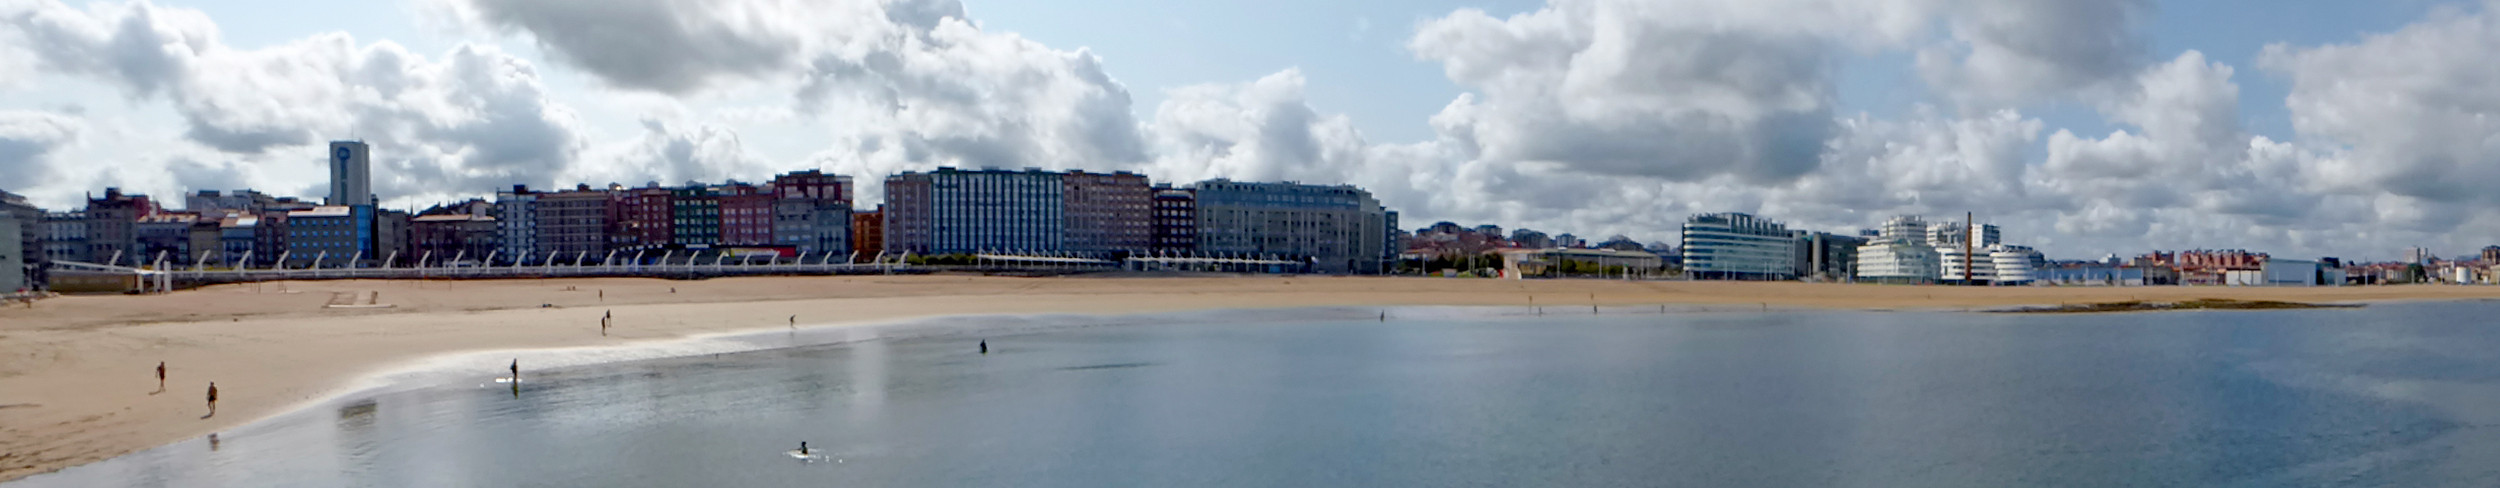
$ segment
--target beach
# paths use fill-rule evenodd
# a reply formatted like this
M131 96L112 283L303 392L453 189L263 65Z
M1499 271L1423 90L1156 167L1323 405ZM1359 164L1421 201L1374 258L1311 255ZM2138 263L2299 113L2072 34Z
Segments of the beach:
M1380 306L1545 307L1549 313L1586 312L1591 306L1698 305L1739 309L1757 307L1886 310L1957 310L2105 302L2207 299L2349 302L2500 299L2500 287L2410 286L2327 288L2142 287L2138 288L1975 288L1752 282L1653 282L1288 276L1023 278L937 275L933 276L778 277L704 280L604 279L469 281L333 281L226 285L151 296L68 296L0 311L0 480L14 479L222 431L359 387L359 379L431 358L466 352L660 343L705 335L786 329L791 326L827 327L947 315L1012 314L1127 314L1223 309ZM209 418L203 396L211 380L221 389L218 412ZM159 360L170 371L164 392L151 383ZM600 318L613 312L612 327L602 336Z

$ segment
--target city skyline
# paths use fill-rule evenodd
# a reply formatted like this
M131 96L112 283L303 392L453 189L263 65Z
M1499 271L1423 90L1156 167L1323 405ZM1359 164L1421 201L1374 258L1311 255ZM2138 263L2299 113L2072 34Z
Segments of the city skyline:
M1391 2L1338 9L1286 3L1277 11L1319 14L1306 22L1219 22L1232 3L1145 9L1111 5L1019 5L931 1L845 2L801 13L776 2L578 4L476 0L422 0L309 6L300 13L232 2L12 2L0 10L0 186L56 210L106 186L159 195L245 188L312 198L329 193L321 170L329 139L370 140L374 191L391 208L490 196L499 187L735 180L810 168L861 178L860 202L880 201L882 176L943 166L1141 171L1161 181L1237 180L1359 185L1414 224L1445 221L1671 242L1686 215L1733 210L1780 220L1795 228L1850 232L1899 214L1949 215L1968 211L2058 258L2084 258L2161 249L2232 248L2383 262L2416 245L2450 257L2500 241L2500 203L2473 186L2500 179L2500 149L2475 144L2500 132L2476 115L2500 109L2487 92L2500 70L2456 62L2500 46L2500 16L2489 2L2378 2L2371 5L2149 2ZM567 28L585 5L620 22L657 22L630 40ZM2223 14L2260 9L2295 21L2189 32ZM1094 34L1075 20L1095 14L1136 21L1144 33Z

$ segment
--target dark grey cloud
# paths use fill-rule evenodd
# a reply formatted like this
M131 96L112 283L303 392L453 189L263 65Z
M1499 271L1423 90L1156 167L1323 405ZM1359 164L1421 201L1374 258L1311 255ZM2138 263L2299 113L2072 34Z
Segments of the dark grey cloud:
M966 17L962 3L952 0L848 0L827 2L638 0L626 2L479 0L441 0L463 18L498 31L528 36L566 65L579 67L610 85L687 96L729 89L787 89L797 115L830 122L826 149L807 158L810 165L863 175L944 165L1071 168L1135 167L1151 159L1133 114L1131 96L1090 52L1055 50L1012 34L984 32ZM617 27L581 19L615 19Z
M78 119L55 113L31 111L0 111L0 175L7 175L9 183L3 188L14 192L23 192L55 176L53 155L64 147L77 142L84 127Z
M2017 106L2042 99L2072 96L2077 90L2099 88L2131 78L2146 62L2146 42L2137 29L2154 9L2151 0L1971 0L1951 2L1943 14L1952 40L1920 51L1917 62L1920 72L1949 99L1982 107Z
M782 71L792 62L800 43L766 27L779 12L738 9L722 3L693 0L482 0L469 3L485 24L509 32L529 34L555 60L587 70L616 86L678 94L690 93L721 77L765 75Z
M249 175L250 167L247 163L227 162L207 162L186 157L179 157L167 162L166 168L176 184L186 189L195 190L228 190L252 188L252 180ZM323 189L326 195L326 183Z

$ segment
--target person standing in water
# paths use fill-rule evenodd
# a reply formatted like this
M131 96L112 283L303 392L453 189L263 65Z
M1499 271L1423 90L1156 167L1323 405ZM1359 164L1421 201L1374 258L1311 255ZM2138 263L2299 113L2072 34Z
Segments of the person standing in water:
M511 379L513 383L517 384L518 380L518 376L517 357L511 364L510 368L511 374Z
M208 416L213 417L216 411L218 392L217 387L210 381L207 391L206 399L210 411Z
M979 345L979 350L981 354L986 354L990 351L986 344L986 340L982 340Z
M810 453L809 449L806 442L802 441L798 450L801 455L809 455Z

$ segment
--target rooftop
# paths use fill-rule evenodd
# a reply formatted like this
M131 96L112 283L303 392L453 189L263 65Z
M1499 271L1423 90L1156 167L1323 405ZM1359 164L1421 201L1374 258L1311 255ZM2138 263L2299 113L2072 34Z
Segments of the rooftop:
M289 211L287 215L291 218L320 217L335 217L352 215L352 207L346 206L319 206L306 210Z

